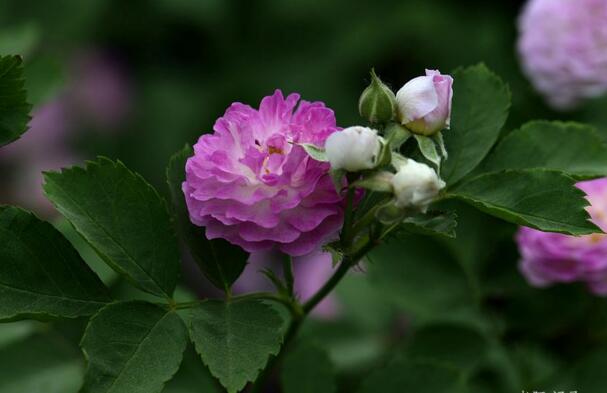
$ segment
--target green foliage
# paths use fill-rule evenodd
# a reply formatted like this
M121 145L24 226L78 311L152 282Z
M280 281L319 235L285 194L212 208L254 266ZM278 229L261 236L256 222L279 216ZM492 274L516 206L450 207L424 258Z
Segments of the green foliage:
M92 318L86 330L81 344L88 361L88 366L82 393L157 393L161 392L165 384L178 371L188 339L186 327L178 315L159 306L139 301L113 303L104 308Z
M27 103L27 98L24 86L22 59L20 56L0 56L0 147L9 143L19 138L27 130L27 124L30 120L29 113L31 109L31 105Z
M462 372L456 368L438 363L431 362L415 361L403 358L394 361L371 374L362 384L357 393L400 393L404 392L427 393L465 393L464 386L464 376Z
M93 314L111 300L108 291L99 279L84 262L68 241L51 225L36 218L33 214L14 207L0 207L0 284L0 321L29 318L44 319L55 317L67 317L71 318Z
M457 216L456 212L450 211L445 212L439 211L429 211L425 214L420 214L409 216L404 219L395 233L397 235L406 232L417 234L441 236L448 238L456 238Z
M0 53L17 53L23 56L30 54L40 40L40 32L36 24L30 22L6 28L0 29Z
M607 360L607 350L604 346L594 350L579 360L565 373L556 375L552 378L550 383L552 388L557 391L566 389L568 391L577 390L578 392L591 393L601 393L605 391L605 387L607 383L607 375L605 372L605 363Z
M337 391L335 377L333 371L333 366L327 354L323 349L316 345L307 343L303 343L299 346L290 352L286 358L282 367L282 385L285 393L315 393L319 392L328 393L333 393Z
M94 162L89 162L85 168L74 167L58 173L54 172L45 173L45 193L57 208L110 266L141 289L158 296L171 297L176 285L179 271L179 253L176 239L164 202L157 193L143 178L127 169L122 163L102 158Z
M577 235L596 233L600 231L589 219L588 213L584 209L588 204L582 191L574 187L575 179L556 171L537 169L525 169L500 172L487 174L472 178L455 188L452 192L452 196L459 198L490 214L511 222L545 231Z
M433 138L426 136L415 134L414 135L422 155L433 164L436 168L440 168L441 162L441 158L437 151Z
M445 364L449 364L464 369L472 369L485 360L488 347L488 343L485 337L476 329L466 326L461 323L443 322L422 326L419 330L415 332L405 352L408 357L415 360L436 361Z
M448 312L451 314L470 309L473 299L467 279L463 271L444 248L428 237L416 236L407 236L384 244L369 254L369 279L384 296L385 301L398 306L418 320L424 320L436 318Z
M0 348L0 357L2 365L0 369L0 392L5 393L77 393L82 381L83 362L77 351L66 342L62 337L52 333L37 334L29 338L17 341L5 347Z
M119 275L109 266L103 260L87 242L74 228L66 219L62 218L54 222L53 226L58 229L65 238L69 241L89 267L95 272L106 286L111 287L116 282L119 277Z
M391 183L391 179L393 178L393 173L386 171L377 171L379 172L374 172L367 176L365 176L353 183L352 186L359 188L363 188L369 191L381 193L392 193L393 187Z
M192 149L188 145L172 157L167 170L167 179L173 204L176 223L181 236L188 246L191 253L200 268L207 278L218 288L228 291L233 284L243 271L248 259L248 253L237 247L233 246L223 239L208 240L205 235L205 229L191 224L182 188L182 184L185 179L185 165L187 158L193 155Z
M607 175L607 146L601 139L596 130L589 126L573 123L535 121L529 123L507 135L487 158L480 168L485 172L491 172L509 169L521 169L542 168L562 171L577 178L587 178L598 177Z
M170 382L166 386L162 393L221 393L222 391L217 382L210 373L208 369L203 365L198 356L191 347L185 353L181 367Z
M393 149L398 149L413 135L407 128L402 125L398 123L393 122L389 123L384 131L385 138L388 142L388 145Z
M36 322L30 321L21 321L13 323L6 323L0 324L0 349L20 339L27 337L33 333L36 329Z
M453 75L454 81L454 92L451 125L451 129L443 132L445 145L450 157L444 162L441 173L448 186L455 184L475 168L484 158L496 142L507 117L510 104L510 93L508 87L484 65L478 65L455 71Z
M317 161L325 162L329 161L327 157L325 149L323 148L318 147L312 144L307 143L300 144L300 145L308 154L308 155Z
M227 302L210 300L203 303L192 312L191 329L191 337L199 354L212 373L230 393L234 393L243 389L247 382L254 381L260 372L265 366L270 356L278 353L283 339L282 330L283 321L279 314L272 308L259 301L253 300L229 301Z

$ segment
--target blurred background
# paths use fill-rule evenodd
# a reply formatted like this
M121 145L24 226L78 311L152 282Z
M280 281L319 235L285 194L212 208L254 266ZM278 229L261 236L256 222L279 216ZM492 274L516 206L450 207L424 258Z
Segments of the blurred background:
M448 73L458 67L484 62L512 88L512 107L505 133L532 119L577 120L595 125L607 141L607 98L591 99L570 112L554 112L523 75L516 50L517 20L523 1L373 0L356 1L336 0L57 0L45 2L33 0L0 0L0 53L23 54L26 66L27 89L34 108L30 131L19 141L0 150L0 202L30 208L49 220L57 216L41 194L41 172L80 163L100 155L120 159L165 194L164 173L169 157L186 143L194 143L202 133L210 132L216 118L235 100L256 106L262 97L279 88L286 92L298 92L307 100L321 100L335 110L339 126L358 124L357 98L368 82L371 67L395 89L430 67ZM523 389L549 390L552 386L603 393L607 382L600 365L607 362L607 308L604 300L588 293L582 285L564 285L546 289L531 289L517 270L518 253L513 238L516 228L459 206L461 232L457 241L408 238L394 246L383 247L341 285L330 311L305 326L303 337L317 342L328 351L338 373L340 390L353 391L362 378L399 352L437 356L464 366L473 392L519 392ZM82 360L77 347L82 321L50 325L27 323L0 326L0 364L12 364L12 368L0 367L0 393L76 392L82 372ZM218 391L198 361L187 361L176 382L168 386L166 392L195 392ZM72 233L72 238L107 283L116 279ZM183 272L192 285L183 289L183 297L210 290L201 282L190 278L196 271ZM122 296L143 296L129 293L117 282L114 290ZM70 236L69 226L57 220L57 224ZM45 380L39 369L53 370ZM410 256L403 262L403 247ZM382 267L372 261L382 259Z

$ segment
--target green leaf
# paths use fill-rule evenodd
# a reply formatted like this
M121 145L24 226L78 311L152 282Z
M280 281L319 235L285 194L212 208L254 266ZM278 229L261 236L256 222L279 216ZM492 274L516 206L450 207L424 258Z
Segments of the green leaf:
M25 340L19 341L0 349L0 357L2 365L0 369L0 392L5 393L76 393L82 384L83 362L76 348L71 346L62 338L54 334L45 334L43 335L36 335Z
M326 155L325 149L308 143L301 143L303 144L299 144L306 152L306 153L316 161L327 162L329 161Z
M375 371L362 383L361 388L356 391L359 393L404 393L464 393L465 380L462 371L456 368L436 363L415 361L404 359L398 359Z
M192 311L191 337L199 354L212 373L230 393L234 393L243 389L247 383L255 380L261 370L265 367L270 356L278 354L283 339L282 330L283 321L279 313L269 306L259 301L253 300L247 300L232 302L208 300Z
M100 158L94 162L88 162L85 169L78 167L64 169L61 173L49 172L44 174L45 180L44 189L47 196L61 213L70 221L75 228L110 266L119 273L123 274L131 283L143 290L158 296L171 297L175 288L180 267L177 241L164 202L154 189L140 176L130 171L120 162L114 162L105 158Z
M575 180L561 172L538 169L525 170L507 171L482 175L474 178L462 184L452 191L452 195L470 204L487 213L511 222L549 232L556 232L574 235L580 235L601 232L590 220L585 208L588 204L583 192L575 187Z
M211 375L209 371L201 362L198 356L193 349L189 349L185 352L182 364L178 372L166 386L162 393L221 393L221 389L215 378Z
M432 138L416 134L414 136L416 140L419 147L420 151L424 157L436 166L436 168L440 168L441 158L436 150L436 146Z
M103 260L87 242L84 238L78 234L72 225L64 217L59 217L59 219L53 222L53 226L58 229L61 233L73 246L85 262L99 277L107 287L112 287L120 276L107 264Z
M178 315L157 305L140 301L113 303L104 308L92 318L85 332L81 345L88 362L84 385L80 393L158 393L162 391L164 384L172 378L179 368L188 340L186 327Z
M487 158L481 167L482 171L489 172L512 169L542 168L559 170L578 178L587 178L598 177L607 175L607 147L594 128L579 124L558 122L536 121L529 123L507 135Z
M333 369L334 368L328 355L323 349L316 345L304 343L299 346L294 350L288 353L283 365L281 377L284 393L332 393L337 391L336 380Z
M510 104L510 93L508 87L484 65L478 65L455 71L453 76L454 80L454 90L451 129L443 132L444 142L449 155L443 166L441 175L448 185L453 185L474 169L484 158L495 143L506 120Z
M452 314L470 309L473 299L471 288L463 271L447 250L434 239L426 236L414 236L401 237L396 241L387 242L374 250L369 254L368 274L370 282L383 296L385 302L398 306L419 321L434 319L448 313Z
M27 318L44 319L55 317L65 317L72 318L91 315L111 300L108 291L99 279L84 262L72 246L53 226L36 218L33 214L14 207L0 206L0 303L0 322Z
M232 285L241 274L245 267L249 256L244 250L222 239L208 240L205 235L205 229L191 223L182 188L182 184L185 180L185 167L188 157L192 156L193 150L187 146L172 157L167 170L167 180L170 190L173 208L179 233L186 243L194 259L207 278L217 287L225 291L229 290Z
M347 172L345 170L341 169L331 169L329 172L331 179L337 193L340 195L344 187L344 176L345 178Z
M393 168L397 171L404 165L406 165L407 159L407 158L397 152L392 152L391 159L391 164Z
M392 122L386 127L385 132L385 138L390 148L396 150L400 148L413 134L405 127L398 123Z
M26 131L28 123L30 119L29 113L31 109L31 105L27 101L27 97L24 85L22 59L20 56L0 56L0 147L9 143L17 139Z
M363 177L362 179L358 180L351 185L355 187L364 188L373 191L387 193L391 193L393 190L392 184L391 182L394 175L390 172L386 171L377 171L379 172L374 172L369 176Z
M442 156L444 160L448 159L448 153L446 149L443 136L442 131L440 131L435 134L432 137L436 144L439 148Z
M457 214L453 212L430 211L425 214L420 213L414 216L406 217L397 230L397 234L402 230L407 232L425 235L436 235L451 238L456 238Z

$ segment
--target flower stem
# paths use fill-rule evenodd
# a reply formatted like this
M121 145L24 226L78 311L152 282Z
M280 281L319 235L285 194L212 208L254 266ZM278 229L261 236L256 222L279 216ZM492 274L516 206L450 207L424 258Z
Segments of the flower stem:
M289 296L293 299L294 297L294 279L292 263L292 258L288 255L282 255L282 262L283 274L286 284L286 288Z
M294 314L285 336L281 350L277 356L271 359L266 367L256 382L251 393L256 393L261 392L269 375L276 365L282 358L287 349L297 334L306 316L332 291L345 275L349 269L368 253L377 244L367 239L364 244L360 247L351 255L346 255L336 271L317 293L304 304L300 315Z
M304 313L307 314L312 310L330 293L346 274L351 266L351 259L345 256L343 260L336 271L317 293L312 296L303 306Z
M306 317L337 285L343 278L352 266L359 262L362 258L378 244L380 240L367 236L357 238L357 234L352 226L352 209L354 194L354 189L348 190L345 219L341 238L341 242L345 249L350 251L344 257L338 268L325 284L306 302L302 306L291 298L290 307L292 318L284 338L283 345L279 353L269 361L266 367L253 385L251 392L256 393L262 392L265 383L271 373L275 367L280 361L297 334L302 324ZM385 228L380 237L385 236L397 226ZM299 310L294 310L294 304L299 306ZM283 259L283 268L287 267ZM293 267L289 263L289 267L285 271ZM357 240L356 244L352 245L355 239ZM288 279L285 274L285 279Z

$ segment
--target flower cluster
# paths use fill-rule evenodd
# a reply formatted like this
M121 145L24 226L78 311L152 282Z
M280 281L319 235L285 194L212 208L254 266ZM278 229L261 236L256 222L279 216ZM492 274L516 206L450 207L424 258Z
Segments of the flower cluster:
M607 235L597 234L576 237L553 233L547 233L528 228L521 228L516 237L521 255L520 269L531 285L543 287L556 283L585 282L593 293L603 296L607 295ZM595 224L603 230L607 230L607 178L578 183L578 187L587 193L587 197L591 204L588 210Z
M365 172L362 177L368 179L361 183L367 188L393 192L394 196L394 206L400 209L417 210L424 212L445 184L439 177L435 169L424 163L400 156L398 149L401 145L396 142L395 133L402 133L401 144L413 133L418 135L416 139L435 135L450 127L452 92L453 79L448 75L442 75L438 70L426 70L426 75L417 77L408 82L395 94L382 83L373 70L371 83L361 96L359 103L359 113L371 123L395 131L390 135L382 136L378 130L366 127L356 126L350 127L329 137L326 144L326 156L333 170L344 170L348 172ZM397 173L372 171L390 162ZM394 118L397 122L391 122Z
M550 105L558 109L566 109L574 106L584 99L595 97L607 92L607 22L607 2L603 0L529 0L519 20L519 33L518 49L524 71L530 79L536 89L544 96Z
M341 188L350 183L349 187L369 188L362 185L370 177L379 178L394 195L390 206L403 211L424 212L445 185L433 167L400 155L393 139L383 134L388 124L397 125L405 134L417 133L421 139L449 127L451 110L452 78L437 71L426 71L426 75L414 79L405 85L396 95L372 73L372 83L363 93L359 102L360 113L379 129L355 126L341 130L337 127L333 111L320 102L299 101L299 95L291 94L285 98L279 90L262 100L258 110L240 103L233 103L214 126L214 133L203 135L194 147L195 154L187 160L186 177L183 188L191 220L196 225L205 227L208 239L222 238L250 252L274 250L293 256L303 256L319 250L322 245L337 236L343 224L345 199ZM397 173L391 173L381 169L391 164Z

